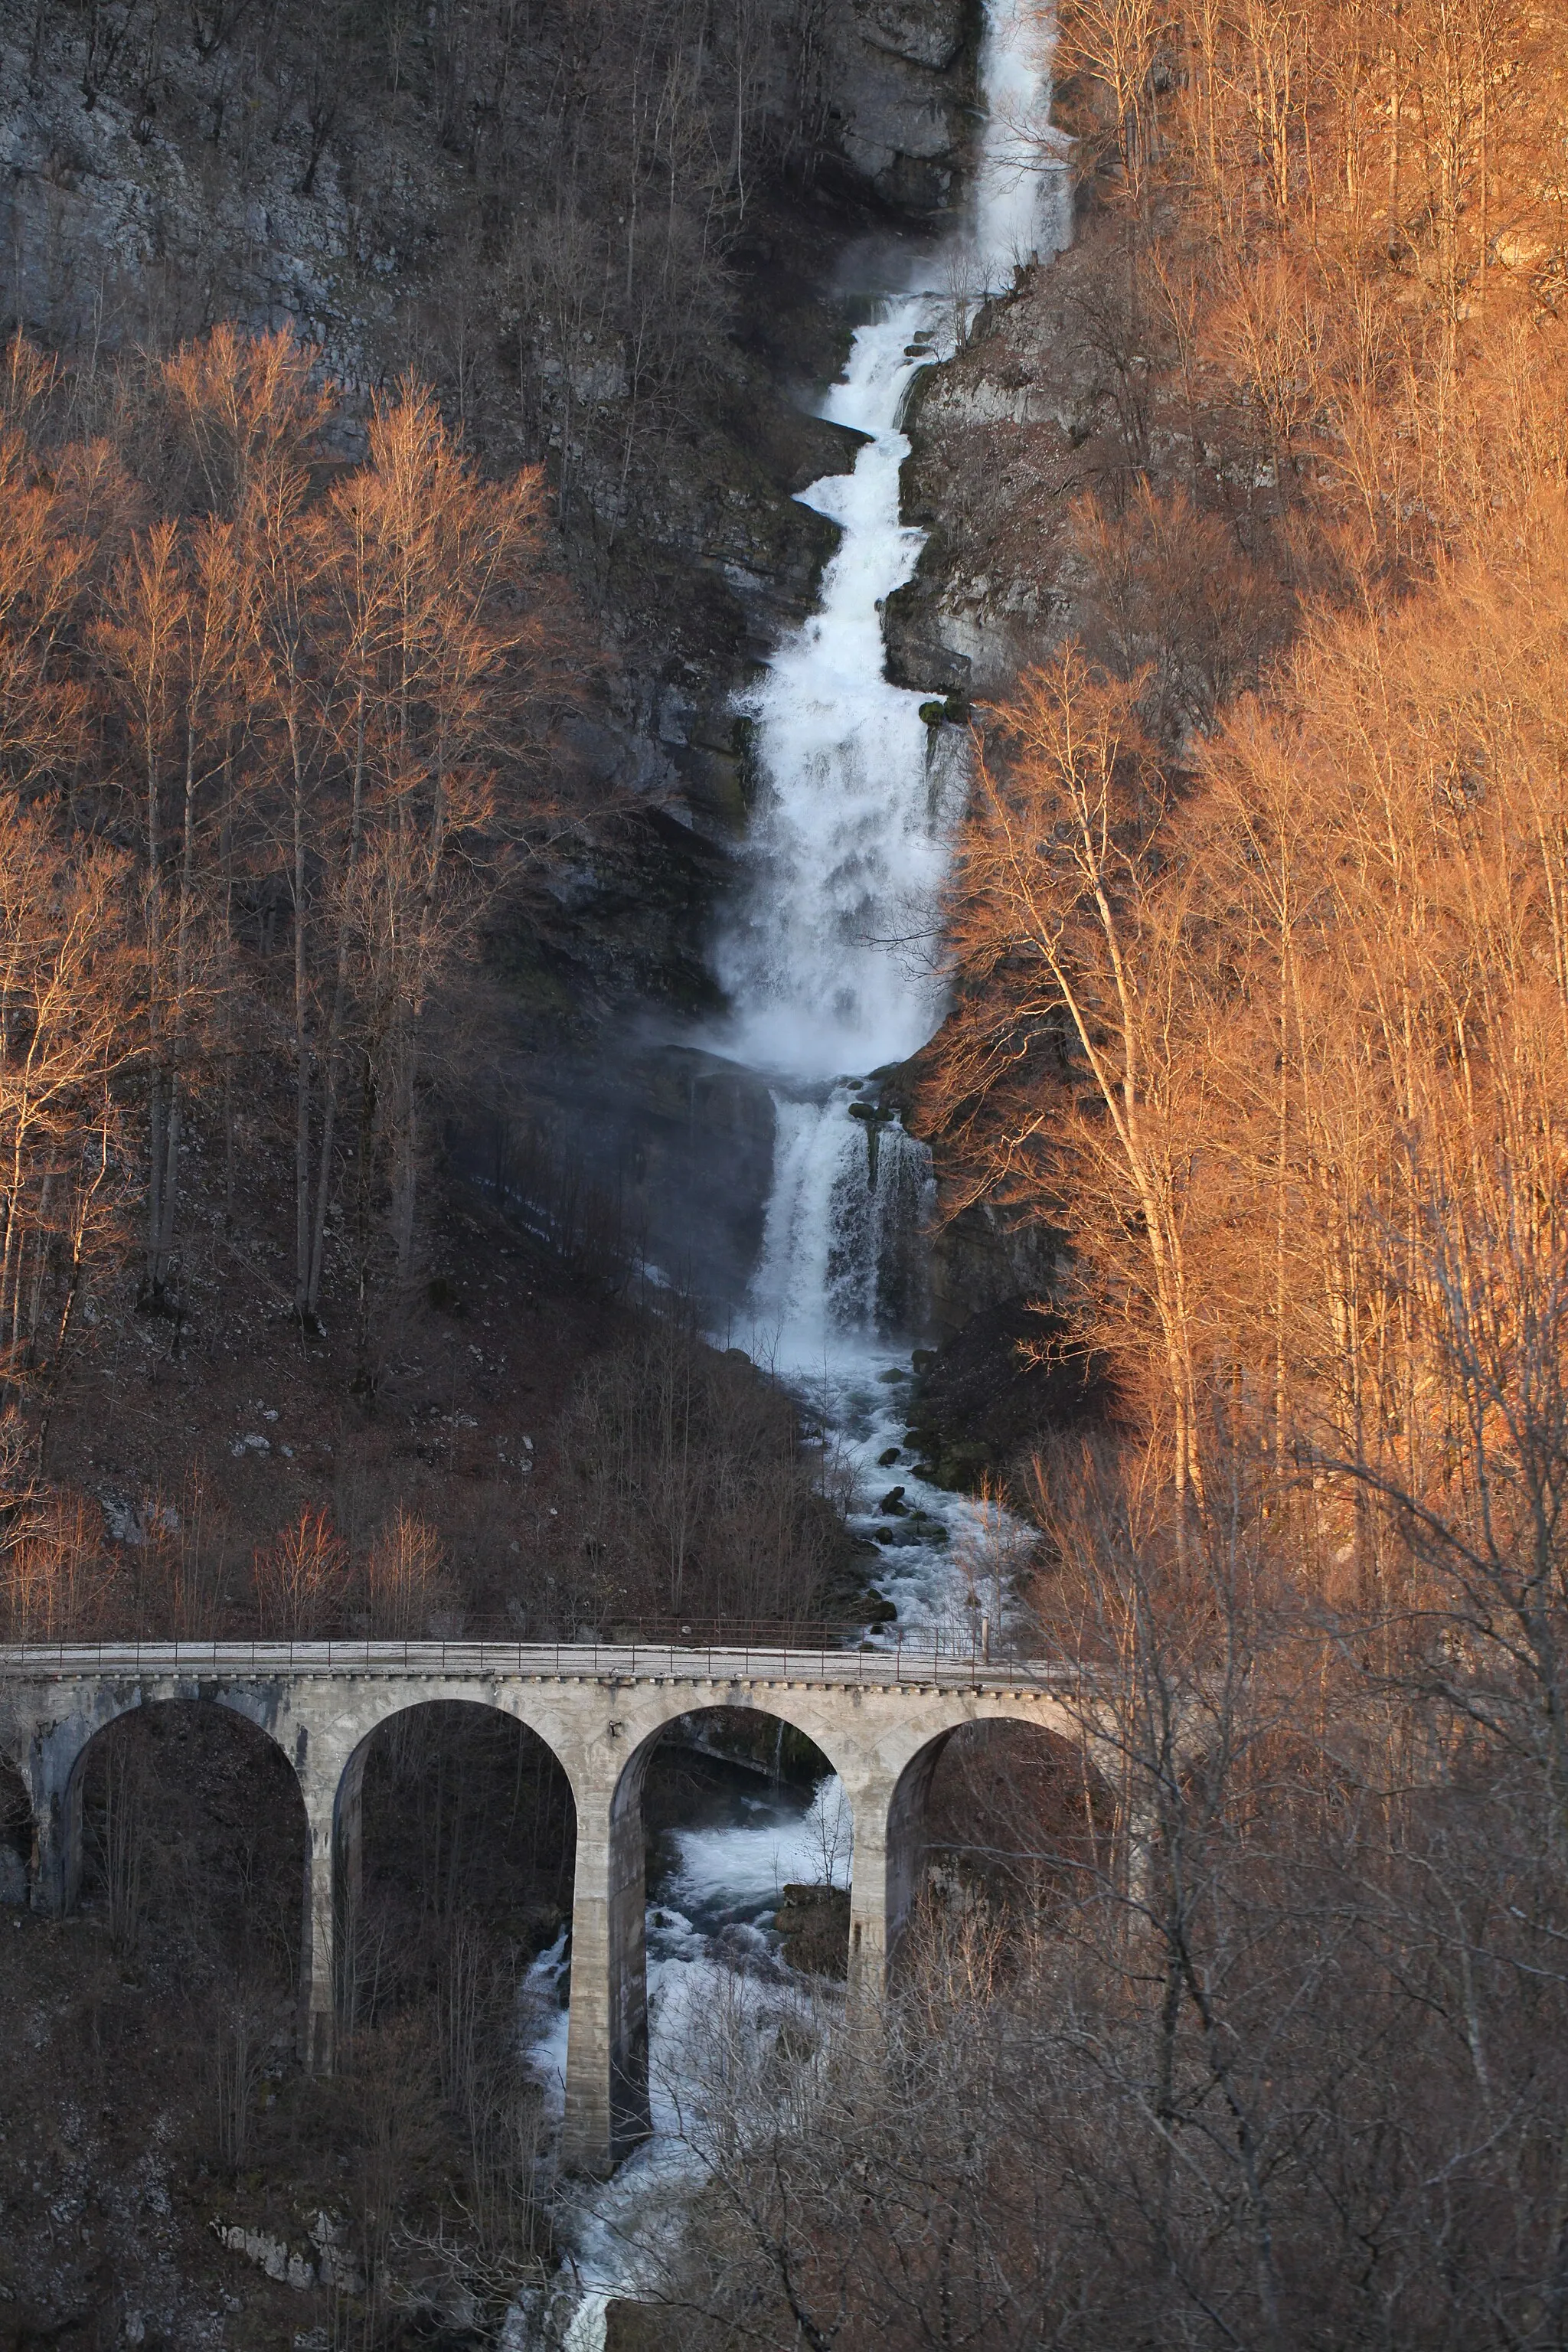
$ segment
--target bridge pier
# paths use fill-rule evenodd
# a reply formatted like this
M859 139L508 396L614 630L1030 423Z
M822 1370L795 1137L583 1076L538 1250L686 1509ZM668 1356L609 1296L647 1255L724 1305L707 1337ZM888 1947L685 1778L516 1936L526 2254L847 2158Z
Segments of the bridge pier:
M935 1767L950 1734L942 1733L900 1772L879 1766L867 1772L846 1771L841 1777L852 1808L854 1835L849 1933L848 1979L851 1996L879 2002L886 1992L889 1972L912 1910L919 1884L927 1798Z
M331 2073L336 2052L338 1994L335 1928L337 1925L337 1843L335 1833L335 1790L306 1787L307 1832L302 1909L298 2042L300 2063L312 2074Z
M366 1752L363 1745L350 1758L339 1779L335 1809L335 1856L333 1884L333 1976L337 2032L352 2035L358 2022L361 1985L363 1876L363 1796Z
M623 1753L614 1750L606 1759L595 1756L574 1781L576 1819L568 2043L562 2157L565 2168L603 2177L651 2130L648 2077L645 1865L641 1802L646 1758L638 1756L622 1772Z
M33 1909L59 1917L74 1909L79 1895L82 1872L82 1801L80 1780L72 1769L76 1759L74 1752L62 1761L43 1740L35 1740L26 1776L31 1790L34 1811L34 1857L29 1900Z
M903 1848L892 1814L895 1781L886 1772L840 1775L853 1821L854 1843L851 1868L847 1969L850 2000L879 2002L885 1992L889 1968L903 1920L914 1864Z

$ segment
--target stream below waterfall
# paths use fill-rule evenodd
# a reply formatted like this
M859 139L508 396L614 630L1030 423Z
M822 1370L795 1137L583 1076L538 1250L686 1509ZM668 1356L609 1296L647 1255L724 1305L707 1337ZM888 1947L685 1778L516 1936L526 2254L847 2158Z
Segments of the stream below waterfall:
M942 1015L936 940L940 893L967 782L963 730L924 722L921 696L885 680L881 605L913 572L923 538L900 517L903 404L920 371L950 357L982 299L1010 286L1016 266L1062 248L1071 226L1064 152L1048 124L1052 28L1040 0L986 0L979 70L984 115L964 228L928 255L903 288L881 288L820 413L866 436L852 470L818 480L800 496L842 530L813 616L777 650L748 703L762 785L738 912L713 956L731 1011L710 1048L766 1076L776 1108L773 1178L750 1299L755 1356L798 1390L858 1486L852 1525L885 1550L879 1586L897 1615L873 1640L935 1629L969 1637L1004 1616L1013 1529L1000 1513L922 1483L905 1453L910 1354L926 1322L924 1230L931 1201L929 1155L877 1101L874 1075L922 1045ZM667 1839L649 1881L647 1938L654 2137L605 2184L584 2189L566 2221L572 2257L542 2325L564 2352L602 2352L608 2300L650 2285L647 2251L675 2241L701 2166L690 2128L704 2052L714 2033L779 2042L790 2015L837 1999L831 1985L784 1966L772 1919L786 1883L848 1884L851 1836L836 1780L811 1787L764 1781L731 1787ZM561 2099L568 2011L556 2003L532 2053L548 2095ZM532 1991L549 2003L566 1960L559 1946L535 1964ZM532 2344L542 2320L519 2307L503 2344Z

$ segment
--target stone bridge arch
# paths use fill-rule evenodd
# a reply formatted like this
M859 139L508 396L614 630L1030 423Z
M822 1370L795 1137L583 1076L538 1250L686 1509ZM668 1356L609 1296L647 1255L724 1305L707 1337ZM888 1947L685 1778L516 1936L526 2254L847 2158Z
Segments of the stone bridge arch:
M851 1884L850 1990L864 1999L881 1999L889 1969L909 1921L918 1887L927 1807L932 1778L952 1735L969 1726L1012 1724L1071 1742L1079 1740L1083 1728L1074 1711L1057 1695L1026 1687L1014 1691L971 1689L911 1693L879 1692L855 1716L866 1725L843 1776L855 1822L855 1864Z
M647 1768L655 1749L674 1724L705 1714L744 1713L761 1716L807 1739L844 1783L832 1727L802 1692L798 1702L764 1685L746 1685L692 1704L690 1692L672 1691L664 1706L639 1711L655 1717L622 1763L610 1793L607 1823L607 1914L605 1925L605 1971L608 1980L606 2067L610 2148L616 2161L651 2130L646 1937L646 1837L642 1807ZM572 2045L569 2042L568 2112L573 2113ZM577 1978L574 1923L573 1986L575 2005ZM850 1800L851 1840L858 1834ZM595 2058L595 2092L601 2068Z
M356 2004L353 1975L356 1930L363 1908L365 1879L365 1778L379 1742L398 1727L429 1716L433 1709L459 1709L468 1717L507 1727L539 1751L560 1780L566 1800L565 1832L568 1859L574 1878L577 1820L572 1778L556 1746L532 1723L525 1695L500 1689L487 1694L464 1685L456 1690L428 1692L416 1686L399 1693L396 1703L381 1709L337 1770L332 1812L333 1970L336 2021L352 2028Z
M341 1674L292 1676L289 1692L289 1720L310 1829L307 1915L309 2002L301 2020L300 2056L316 2072L333 2064L337 2034L343 1924L354 1902L362 1865L363 1778L369 1744L377 1733L403 1715L435 1704L474 1706L510 1718L540 1739L564 1774L576 1809L579 1862L582 1830L581 1783L592 1780L584 1761L583 1706L562 1704L566 1686L540 1679L434 1671L368 1674L349 1669Z
M36 1867L33 1897L36 1906L59 1914L73 1911L79 1897L82 1871L82 1791L89 1754L99 1738L119 1721L146 1706L171 1704L212 1704L241 1717L279 1748L298 1781L301 1759L282 1731L276 1697L262 1686L216 1677L100 1677L75 1710L39 1726L27 1746L21 1769L30 1790L34 1815Z
M958 1742L969 1747L968 1735L1014 1730L1079 1756L1088 1746L1087 1766L1096 1786L1110 1795L1107 1754L1080 1720L1063 1721L1059 1710L1044 1710L1037 1704L1009 1713L1005 1704L988 1707L982 1716L970 1715L933 1734L910 1758L896 1779L889 1798L887 1822L886 1960L890 1963L909 1926L920 1892L930 1839L931 1801L938 1770Z
M85 1866L85 1801L92 1768L121 1728L141 1721L158 1748L156 1717L184 1715L216 1716L245 1727L246 1775L268 1783L266 1811L300 1896L300 1935L294 1969L302 2029L309 2011L312 1952L310 1922L310 1823L298 1756L281 1733L271 1695L258 1687L194 1676L114 1680L93 1692L91 1702L70 1716L42 1724L30 1746L35 1866L32 1897L35 1906L67 1914L79 1904ZM211 1836L217 1819L201 1798L194 1815L169 1801L180 1783L165 1756L148 1786L158 1799L143 1832L154 1852L168 1853L172 1835ZM258 1776L255 1767L264 1762L271 1768ZM197 1789L210 1785L198 1776Z

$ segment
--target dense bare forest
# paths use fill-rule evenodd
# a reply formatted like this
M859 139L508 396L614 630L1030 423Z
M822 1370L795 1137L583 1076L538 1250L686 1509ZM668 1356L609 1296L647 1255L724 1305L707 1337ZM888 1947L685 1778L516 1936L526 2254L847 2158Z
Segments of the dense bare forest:
M473 1613L536 1634L650 1611L811 1615L846 1569L849 1549L800 1451L798 1416L783 1397L704 1345L686 1307L647 1332L629 1308L609 1318L603 1360L535 1444L506 1425L516 1399L491 1381L501 1488L530 1494L528 1573L509 1523L475 1537L454 1564L395 1475L379 1480L381 1515L340 1492L267 1498L257 1528L213 1484L199 1445L174 1444L170 1495L133 1495L135 1572L98 1530L69 1417L119 1317L174 1359L222 1288L224 1258L281 1260L263 1318L360 1402L363 1429L415 1318L463 1314L460 1288L428 1265L447 1207L416 1217L454 1098L503 1052L493 943L625 810L563 753L559 734L602 661L587 622L548 562L541 469L487 481L413 377L372 406L363 461L340 457L341 396L298 339L219 331L172 355L84 380L62 373L19 337L9 349L4 445L5 970L5 1610L16 1637L249 1626L298 1634L375 1623L411 1633ZM608 1299L627 1285L627 1242L613 1218L549 1196L562 1171L508 1165L488 1188L497 1206L489 1273L518 1202ZM478 1427L451 1391L447 1425ZM542 1499L555 1469L568 1511ZM228 1445L271 1454L262 1432Z
M998 712L953 913L963 1004L944 1045L936 1109L962 1130L974 1181L1063 1210L1100 1344L1167 1446L1173 1494L1202 1500L1202 1434L1216 1404L1286 1474L1300 1441L1420 1487L1451 1410L1436 1368L1451 1307L1489 1294L1504 1265L1547 1265L1553 1165L1557 842L1554 690L1561 656L1563 349L1554 307L1564 257L1553 178L1564 54L1551 27L1529 16L1276 11L1177 21L1113 8L1068 17L1063 47L1094 177L1105 301L1131 389L1120 467L1074 514L1089 626Z
M667 1428L596 1454L575 1432L650 1344L626 1298L642 1239L637 1215L588 1161L568 1108L537 1093L617 1010L710 990L697 949L724 845L744 813L728 698L740 666L808 585L826 532L786 494L840 452L770 381L781 299L793 319L891 155L867 157L842 221L813 192L852 176L837 128L863 66L858 26L819 10L227 5L187 11L115 1L0 10L10 178L1 271L17 327L5 383L5 746L10 793L6 1055L13 1076L4 1284L16 1630L268 1621L255 1567L279 1528L319 1519L356 1564L325 1624L366 1622L369 1549L406 1507L440 1536L445 1608L542 1630L641 1609L817 1610L846 1550L799 1460L795 1410L708 1360L682 1308ZM782 1545L752 1589L698 1527L714 1517L782 1509ZM101 1503L112 1527L205 1560L146 1577L96 1533ZM579 1523L577 1458L595 1518L637 1495L660 1532L605 1541ZM522 1540L547 1573L519 1580Z

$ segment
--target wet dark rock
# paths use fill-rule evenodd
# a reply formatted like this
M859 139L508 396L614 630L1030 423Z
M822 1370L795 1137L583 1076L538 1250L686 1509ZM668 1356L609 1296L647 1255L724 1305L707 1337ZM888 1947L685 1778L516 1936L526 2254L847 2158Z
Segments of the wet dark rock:
M898 1549L923 1548L936 1538L928 1530L927 1524L911 1519L877 1529L874 1539L877 1545L885 1549ZM933 1528L938 1523L931 1522Z
M883 1572L883 1564L876 1544L868 1538L847 1533L826 1587L825 1612L830 1629L840 1629L836 1637L843 1639L843 1629L874 1627L891 1622L897 1616L897 1608L876 1589L873 1580Z
M705 1050L630 1030L606 1037L596 1053L539 1055L519 1072L520 1125L538 1142L534 1163L592 1187L605 1216L613 1216L626 1248L721 1314L742 1297L760 1245L773 1162L775 1112L767 1081L742 1066Z
M807 1973L843 1978L847 1971L850 1898L847 1891L826 1885L792 1884L784 1885L773 1925L783 1939L782 1953L789 1966Z
M852 0L853 13L866 45L940 72L956 62L971 31L964 0Z
M688 1820L693 1787L722 1787L735 1772L809 1790L826 1769L826 1759L808 1738L790 1726L748 1708L708 1708L674 1719L661 1734L658 1754L662 1759L651 1780L644 1818L657 1833Z
M1021 1228L987 1203L978 1203L941 1223L932 1238L931 1277L932 1320L943 1343L956 1336L973 1316L1013 1306L1023 1299L1050 1297L1056 1276L1058 1244L1053 1231L1037 1225ZM943 1170L940 1141L934 1150L940 1187Z
M840 168L893 208L917 214L941 214L954 203L971 138L978 12L964 0L851 0L835 22L837 56L830 131L831 145Z
M972 675L971 658L947 646L932 633L928 584L923 581L898 589L888 597L883 607L886 676L893 685L933 697L957 696L967 702Z

